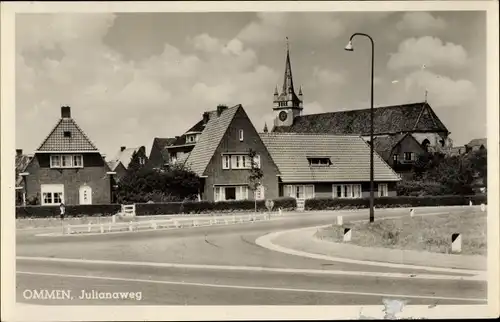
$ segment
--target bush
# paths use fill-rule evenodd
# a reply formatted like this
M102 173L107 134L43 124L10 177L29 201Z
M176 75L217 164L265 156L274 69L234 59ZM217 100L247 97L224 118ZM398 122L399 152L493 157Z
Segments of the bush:
M460 195L449 195L447 196L428 196L422 197L408 196L386 197L375 198L374 203L375 207L380 208L413 207L438 206L468 205L470 200L476 205L483 203L487 204L487 199L486 195L459 196ZM369 198L349 199L317 198L319 199L307 199L305 202L305 210L329 210L348 209L369 208Z
M97 204L93 205L65 205L65 217L101 216L108 216L113 215L120 211L121 206L116 204ZM60 210L59 206L21 206L16 208L16 218L39 218L60 217Z
M445 192L445 187L441 184L437 182L408 181L400 181L396 187L398 196L425 196L432 195L430 196L443 195Z

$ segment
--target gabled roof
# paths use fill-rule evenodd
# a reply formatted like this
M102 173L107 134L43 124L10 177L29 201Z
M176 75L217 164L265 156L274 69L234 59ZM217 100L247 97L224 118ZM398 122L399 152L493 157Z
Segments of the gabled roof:
M360 136L342 136L326 134L267 133L266 133L260 133L261 138L271 155L281 174L282 182L362 182L370 180L370 149L368 145ZM394 172L392 168L375 153L374 158L375 181L400 181L400 176ZM327 167L315 167L309 165L308 157L329 157L332 164Z
M174 147L186 145L195 145L195 142L189 142L189 144L186 140L186 137L188 133L201 133L205 130L206 125L203 119L201 120L200 120L180 136L176 137L175 140L170 146ZM217 111L213 110L214 111L208 111L209 118L211 118L216 115Z
M138 147L134 148L127 148L122 151L120 149L113 159L107 162L107 163L112 171L114 171L119 164L120 163L127 169L132 159L133 153L138 152L141 148L145 148L143 147Z
M196 173L200 176L204 175L205 170L228 128L236 113L239 108L242 108L240 104L224 110L220 116L215 115L211 116L202 133L198 141L191 152L186 162L192 171Z
M37 150L36 152L73 152L77 151L82 152L98 152L98 150L83 131L72 118L61 118ZM65 137L63 132L70 132L72 137Z
M439 119L427 102L418 103L381 107L374 108L374 135L393 134L408 132L448 132L447 128ZM364 109L360 110L354 110L316 114L297 116L294 120L294 124L290 126L274 127L272 132L299 133L325 133L343 135L360 135L364 136L370 134L370 109Z
M484 145L482 146L487 147L487 139L485 138L481 138L479 139L474 139L470 141L470 142L465 145L469 147L479 146Z
M162 158L165 162L168 161L169 157L167 147L173 145L173 144L176 140L176 138L154 138L152 148L151 150L155 149L155 148L159 150L161 154Z
M384 160L388 160L393 149L397 144L407 136L412 135L408 133L404 133L402 134L390 135L386 136L376 137L374 139L374 149Z

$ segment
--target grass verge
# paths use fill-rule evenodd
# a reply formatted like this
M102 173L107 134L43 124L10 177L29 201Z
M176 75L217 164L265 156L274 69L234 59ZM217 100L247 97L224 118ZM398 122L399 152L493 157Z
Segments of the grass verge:
M462 237L462 255L486 255L487 246L486 227L487 217L486 212L466 210L456 214L421 216L407 216L396 219L387 219L377 220L373 223L366 222L346 223L342 226L333 225L319 230L316 234L316 238L342 243L344 228L352 228L351 244L367 247L379 247L433 252L438 253L451 253L451 237L453 233L460 233Z

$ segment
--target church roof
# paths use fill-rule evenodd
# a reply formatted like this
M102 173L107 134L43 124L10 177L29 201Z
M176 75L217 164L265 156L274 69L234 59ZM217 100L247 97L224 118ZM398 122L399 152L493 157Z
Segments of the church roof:
M43 142L36 151L37 152L98 152L98 150L94 144L90 140L84 132L71 117L69 114L64 117L61 114L61 118ZM70 113L69 111L69 107L62 107L67 109L67 113Z
M408 132L448 132L447 128L439 119L427 102L415 103L374 108L374 135L393 134ZM272 132L314 133L345 134L352 134L366 136L370 134L370 109L363 109L359 110L354 110L297 116L294 120L293 125L289 126L274 127Z

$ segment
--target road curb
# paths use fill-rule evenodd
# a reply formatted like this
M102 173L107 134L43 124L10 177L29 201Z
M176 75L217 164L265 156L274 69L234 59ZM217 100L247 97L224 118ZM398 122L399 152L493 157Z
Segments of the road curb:
M271 233L260 237L255 242L256 244L264 248L292 255L323 260L355 264L392 268L409 269L415 269L436 272L464 274L470 274L476 276L482 280L487 280L487 271L483 270L464 269L460 268L443 267L419 265L397 263L377 261L362 260L343 257L331 256L319 253L314 253L295 249L284 246L274 242L275 239L285 234L311 231L310 238L314 238L313 236L314 232L318 229L331 226L330 224L328 225L324 225L294 229ZM460 255L452 255L456 257ZM339 245L341 244L333 243Z

